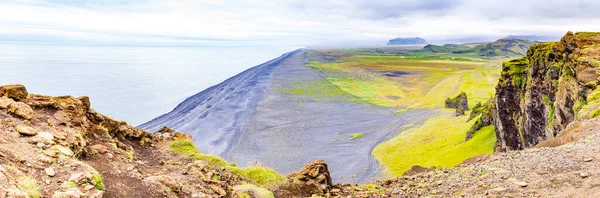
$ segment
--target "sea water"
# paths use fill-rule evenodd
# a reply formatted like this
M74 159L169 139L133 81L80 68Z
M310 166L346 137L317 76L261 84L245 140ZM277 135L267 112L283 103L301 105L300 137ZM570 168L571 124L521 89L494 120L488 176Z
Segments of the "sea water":
M198 47L155 47L75 45L16 42L0 42L0 85L9 84L24 84L30 93L58 96L60 95L89 96L94 109L103 114L119 120L124 120L133 125L137 125L163 114L169 111L186 98L249 68L267 61L299 47L295 46L288 46Z

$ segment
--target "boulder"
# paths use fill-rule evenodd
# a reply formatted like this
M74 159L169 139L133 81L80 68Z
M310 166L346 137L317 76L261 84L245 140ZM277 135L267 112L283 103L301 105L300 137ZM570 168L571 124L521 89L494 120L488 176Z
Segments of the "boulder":
M0 86L0 96L3 96L14 99L14 100L19 101L27 98L28 94L27 90L26 89L23 85L16 84L14 85L8 85Z
M316 161L306 164L304 168L300 171L291 175L295 179L310 185L311 184L316 184L320 190L324 192L328 192L332 186L332 182L328 168L327 164L322 160L316 160Z
M10 104L15 103L15 101L9 98L5 97L0 97L0 109L7 109Z
M22 102L16 102L9 105L8 106L8 112L16 115L25 119L32 119L34 114L34 112L32 108L28 105Z
M19 126L16 127L17 132L22 135L31 136L37 135L37 133L35 129L33 128L32 127L19 125Z
M78 172L71 174L71 175L68 180L77 184L83 184L85 183L94 181L93 178L92 174L90 172L84 171L86 172Z
M40 142L49 142L53 140L54 139L54 135L52 133L48 132L41 132L36 135L36 139Z
M47 175L51 177L54 177L56 174L56 172L54 168L50 167L46 168L44 170Z
M90 100L88 96L83 96L76 98L81 101L86 111L87 112L91 107L91 105Z
M108 148L106 146L99 144L97 144L90 147L96 152L102 154L104 154L108 152Z

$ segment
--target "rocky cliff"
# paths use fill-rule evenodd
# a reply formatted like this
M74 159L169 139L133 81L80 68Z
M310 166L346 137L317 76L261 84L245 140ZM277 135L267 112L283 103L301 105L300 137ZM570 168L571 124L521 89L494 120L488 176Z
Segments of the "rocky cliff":
M300 180L289 187L285 177L270 169L257 165L244 168L229 163L218 157L201 153L192 144L191 137L172 130L166 127L154 133L130 126L126 122L114 120L93 110L88 97L59 96L55 97L28 93L23 85L0 85L0 197L67 197L71 198L88 197L253 197L273 197L273 193L265 187L279 193L296 195L305 193L321 195L331 189L331 178L324 162L317 162L310 164L300 172L288 178Z
M487 109L474 128L475 129L492 123L496 128L497 142L496 149L501 151L522 149L534 146L542 141L560 134L567 126L575 121L581 121L593 118L599 115L595 110L597 106L597 87L600 80L600 33L592 33L582 32L574 34L570 31L560 41L532 45L524 57L503 63L503 68L499 82L496 88L496 95L492 100L491 104L485 105Z

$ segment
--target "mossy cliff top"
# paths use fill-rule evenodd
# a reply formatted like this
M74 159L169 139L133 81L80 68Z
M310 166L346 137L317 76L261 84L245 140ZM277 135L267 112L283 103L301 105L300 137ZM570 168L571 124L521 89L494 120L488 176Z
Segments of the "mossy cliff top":
M589 106L590 104L596 105L595 101L589 101L587 96L593 92L600 81L600 33L590 32L583 32L575 33L569 32L559 41L532 45L527 52L527 56L503 63L502 73L496 88L496 96L491 100L494 102L493 111L485 111L491 118L486 122L477 124L484 126L491 124L495 124L497 139L496 150L507 150L522 149L534 146L541 141L558 135L568 125L577 120L582 120L593 118L594 113Z

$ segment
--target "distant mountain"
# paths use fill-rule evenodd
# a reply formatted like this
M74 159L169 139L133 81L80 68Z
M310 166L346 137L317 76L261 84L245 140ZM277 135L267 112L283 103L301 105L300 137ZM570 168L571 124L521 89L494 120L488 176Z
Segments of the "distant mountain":
M477 53L481 56L524 56L531 45L532 45L538 42L527 40L518 39L512 38L504 38L490 43L482 44L478 45L474 47L476 53Z
M512 57L523 56L525 55L529 47L538 42L532 41L519 39L509 38L503 38L505 39L500 39L493 42L480 43L468 44L454 44L436 45L430 44L425 46L421 51L428 52L438 53L459 54L475 54L481 56L485 56L489 57L500 56Z
M399 37L397 38L392 39L386 44L389 45L418 45L427 44L427 41L424 39L419 37L407 38L403 38Z
M530 35L509 35L509 36L505 38L512 39L517 39L533 41L557 41L561 38L560 37L552 36L548 36Z

